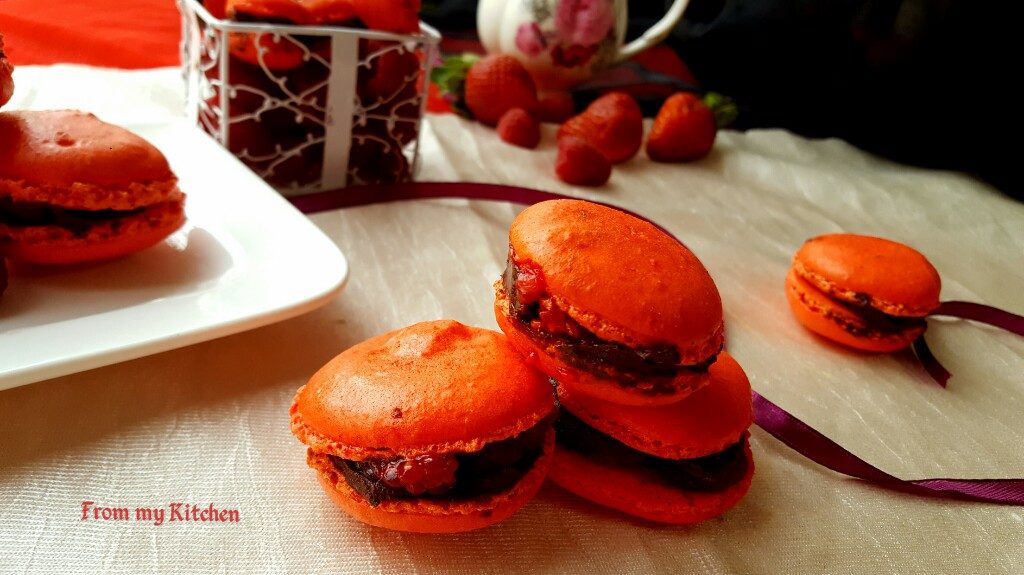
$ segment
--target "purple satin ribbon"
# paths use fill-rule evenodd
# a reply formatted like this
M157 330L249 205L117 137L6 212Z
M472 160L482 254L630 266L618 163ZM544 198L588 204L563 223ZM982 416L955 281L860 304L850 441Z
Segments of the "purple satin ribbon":
M891 489L922 495L1005 504L1024 505L1024 479L951 479L945 478L910 480L899 479L869 464L756 392L752 392L755 424L805 457L834 471ZM527 204L553 199L573 199L565 195L524 188L494 184L466 183L402 183L393 185L356 187L288 198L301 212L309 213L403 200L451 198L498 201ZM952 301L943 303L932 315L943 315L983 322L1024 336L1024 318L989 306L967 302ZM915 342L915 349L929 373L949 376L930 352L922 337ZM645 217L610 204L602 204L621 210L648 221Z
M1010 312L982 304L962 301L948 301L941 303L939 307L929 315L936 316L947 316L979 322L994 326L1024 337L1024 317ZM945 387L951 375L941 364L931 351L922 335L915 340L912 347L913 351L928 374L941 386Z

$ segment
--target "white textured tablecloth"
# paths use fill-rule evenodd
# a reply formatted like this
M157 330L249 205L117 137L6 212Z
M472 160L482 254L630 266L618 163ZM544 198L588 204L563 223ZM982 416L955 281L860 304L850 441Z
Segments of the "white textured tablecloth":
M524 509L498 526L458 536L396 534L355 523L329 502L304 462L304 447L289 433L287 409L296 388L333 355L366 337L421 320L445 317L493 328L491 284L504 266L507 226L519 207L484 202L432 201L374 206L314 215L313 219L345 251L353 270L347 289L336 301L306 316L249 332L96 370L0 392L0 572L476 573L519 572L602 573L1024 573L1024 508L933 499L901 494L832 473L794 453L755 427L751 435L757 470L749 496L723 517L690 527L664 527L631 520L548 485ZM790 256L806 238L825 232L846 231L886 236L921 250L942 273L944 299L968 299L1024 313L1024 207L969 177L904 167L868 155L838 140L810 141L782 131L724 132L710 157L692 165L655 165L640 156L616 168L609 186L598 190L573 189L553 178L554 140L550 125L539 151L521 150L501 143L492 130L449 116L429 116L424 134L421 180L495 182L522 185L611 202L649 216L684 240L705 263L723 293L729 349L745 368L755 389L877 466L900 477L1024 477L1024 338L963 321L930 320L929 343L955 376L946 391L933 384L906 355L862 355L829 345L800 328L789 315L782 286ZM125 72L62 66L18 69L15 107L81 107L116 123L176 119L182 95L177 70ZM164 506L178 501L240 510L240 524L81 521L81 501L119 507Z

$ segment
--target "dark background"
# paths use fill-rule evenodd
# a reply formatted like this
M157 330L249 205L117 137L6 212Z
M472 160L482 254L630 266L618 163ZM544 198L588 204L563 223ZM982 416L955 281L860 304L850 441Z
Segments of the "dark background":
M839 137L869 151L909 164L971 172L1018 199L1024 199L1017 159L1022 118L1019 80L1024 43L1017 29L1020 10L1016 1L916 0L691 0L684 19L667 42L691 69L703 87L726 94L738 102L743 113L734 128L782 127L810 137ZM425 3L424 18L447 33L471 33L475 26L475 0L446 0ZM660 18L671 1L630 1L630 37L636 36Z

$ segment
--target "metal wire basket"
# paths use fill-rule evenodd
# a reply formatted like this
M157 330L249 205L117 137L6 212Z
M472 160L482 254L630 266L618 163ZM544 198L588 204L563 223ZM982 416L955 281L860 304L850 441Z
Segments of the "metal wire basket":
M424 110L430 69L436 57L440 34L424 24L415 36L333 26L302 26L228 21L213 17L197 0L178 0L183 30L181 49L189 115L197 124L283 194L294 195L363 184L392 183L411 179L418 169L420 123Z

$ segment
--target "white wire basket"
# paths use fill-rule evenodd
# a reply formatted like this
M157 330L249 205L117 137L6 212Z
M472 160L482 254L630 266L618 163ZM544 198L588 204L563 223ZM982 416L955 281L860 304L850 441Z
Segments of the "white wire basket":
M430 69L436 57L440 34L422 23L420 34L406 35L334 26L305 26L227 21L213 17L197 0L178 0L183 32L181 48L189 117L283 195L295 195L364 184L393 183L412 179L418 168L420 125L425 106Z

